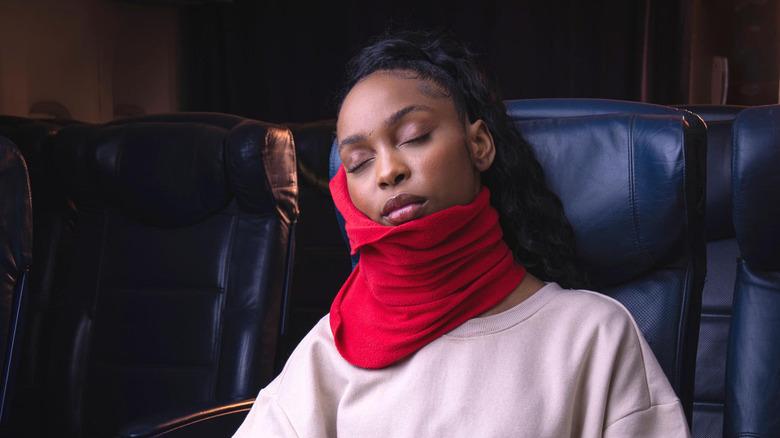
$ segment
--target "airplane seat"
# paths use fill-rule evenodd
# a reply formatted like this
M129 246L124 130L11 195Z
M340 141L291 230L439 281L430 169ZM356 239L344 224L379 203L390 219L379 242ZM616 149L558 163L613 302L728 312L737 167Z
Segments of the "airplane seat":
M32 261L32 242L33 236L32 207L28 173L25 161L15 144L4 137L0 137L0 380L0 433L4 433L10 414L14 376L18 368L19 359L20 333L22 329L24 306L27 300L27 281Z
M726 354L732 310L736 269L735 261L739 253L732 218L732 127L735 117L747 107L734 105L682 105L677 107L688 110L700 116L707 125L707 188L706 219L707 275L702 294L702 311L697 354L694 394L694 403L691 433L694 438L721 438L723 433L726 375Z
M739 251L731 328L728 341L724 437L775 437L780 431L780 418L777 413L780 409L780 226L780 111L780 105L765 105L746 109L737 115L733 127L733 217Z
M693 374L701 308L701 295L706 269L705 243L703 234L706 157L702 150L707 140L705 126L698 116L687 111L660 105L605 99L528 99L507 102L508 112L532 146L546 173L548 184L561 199L578 241L577 250L589 272L594 288L622 302L632 314L681 400L690 425L692 406ZM566 128L568 123L582 126L569 132ZM635 210L629 209L626 200L630 200Z
M17 331L18 353L16 370L12 384L14 393L8 395L13 402L5 406L11 409L6 429L13 436L40 436L40 430L31 430L41 424L39 413L40 402L45 396L44 383L46 379L53 310L61 305L62 298L52 294L52 286L60 270L57 253L66 252L71 240L71 220L64 205L65 198L60 185L55 183L51 165L41 152L44 142L65 125L82 123L72 120L36 119L4 115L0 119L0 134L15 143L27 164L29 174L33 212L32 266L27 283L27 291ZM18 424L23 430L16 430Z
M285 125L291 130L295 144L297 163L300 213L296 227L293 267L295 274L292 279L284 326L284 334L280 336L276 362L276 373L280 372L289 356L300 341L320 319L330 311L330 306L337 293L350 274L351 268L348 251L341 236L328 186L329 180L328 171L330 148L335 132L335 118L302 123L290 123Z
M235 116L212 113L179 113L124 119L100 125L66 126L44 144L43 153L49 157L74 215L74 240L65 281L54 286L66 299L56 318L47 397L39 402L46 436L116 436L121 429L133 428L135 436L153 436L175 427L168 419L199 414L208 406L251 398L273 378L274 353L282 304L290 273L289 259L297 208L295 156L290 132L285 128Z

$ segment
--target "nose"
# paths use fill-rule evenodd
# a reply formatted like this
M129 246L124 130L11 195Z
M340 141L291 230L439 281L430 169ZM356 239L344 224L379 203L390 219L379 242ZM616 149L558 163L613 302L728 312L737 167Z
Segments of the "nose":
M394 148L392 148L377 155L376 170L377 186L382 188L392 187L409 178L411 172L401 152Z

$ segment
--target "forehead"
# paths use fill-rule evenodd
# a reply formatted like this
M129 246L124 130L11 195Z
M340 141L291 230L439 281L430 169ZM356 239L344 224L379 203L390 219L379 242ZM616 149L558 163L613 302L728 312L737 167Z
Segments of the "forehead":
M413 72L401 71L379 71L368 76L356 84L344 99L337 121L337 133L339 137L351 134L346 131L357 131L367 128L372 124L376 124L384 122L400 109L412 105L421 105L432 108L448 116L456 115L454 101L440 86L431 81L418 78Z

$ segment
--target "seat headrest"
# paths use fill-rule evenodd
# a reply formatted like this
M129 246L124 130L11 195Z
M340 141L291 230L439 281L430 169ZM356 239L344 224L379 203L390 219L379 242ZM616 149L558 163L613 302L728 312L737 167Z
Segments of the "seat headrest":
M245 120L232 129L227 140L226 151L228 174L235 196L244 210L251 213L259 213L274 210L288 224L296 223L298 216L298 192L296 162L296 156L293 137L289 129L279 126L251 120Z
M127 119L102 125L67 126L52 138L51 145L60 174L69 186L72 197L84 206L103 201L142 222L159 225L184 225L194 223L223 208L235 197L241 208L250 213L276 212L286 220L293 220L297 215L297 194L294 150L289 130L230 115L193 113Z
M559 197L577 238L577 254L584 262L595 285L611 285L624 282L650 269L683 250L686 228L684 124L680 116L610 114L594 116L516 121L524 137L528 140L545 172L547 184Z
M742 257L751 267L762 270L775 271L780 270L780 195L780 105L769 105L744 109L735 119L733 129L733 196L734 212L733 216L736 235Z
M509 100L505 101L508 115L514 120L544 119L614 114L634 114L679 115L681 111L671 107L667 106L638 102L619 100L587 98L546 98L542 99L531 99Z
M8 291L14 288L7 288L7 282L29 267L32 257L32 215L31 196L26 163L21 154L14 143L4 137L0 137L0 246L0 265L4 274L0 280L0 291Z
M329 184L328 164L330 152L330 146L334 140L336 122L334 118L305 123L293 123L285 125L291 130L295 142L298 170L300 180L305 180L309 185L318 189L325 195L329 196L328 182Z
M698 104L696 105L678 105L676 108L686 109L700 116L708 125L712 122L726 121L733 122L733 121L737 114L747 107L739 105Z
M0 116L0 135L5 137L15 143L31 168L36 167L43 141L47 137L57 132L63 126L52 122L12 116Z
M707 122L707 150L706 235L707 241L715 241L734 237L734 229L732 219L732 182L731 167L732 145L732 129L733 120L719 120Z
M698 105L679 105L675 108L685 109L701 117L706 124L707 130L707 150L706 235L707 241L714 241L735 237L732 219L732 185L731 181L732 127L735 117L747 107L738 105L696 104Z

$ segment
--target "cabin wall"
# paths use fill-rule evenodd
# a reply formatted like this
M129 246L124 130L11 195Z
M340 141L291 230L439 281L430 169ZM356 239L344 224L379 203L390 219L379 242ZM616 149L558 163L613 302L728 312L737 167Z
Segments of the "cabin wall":
M103 122L133 114L178 111L178 64L177 47L178 11L172 6L99 0L0 0L0 114L46 118L47 114L30 112L34 104L41 102L57 102L66 109L70 118L87 122Z
M188 110L225 112L270 121L302 121L333 117L344 62L357 47L387 26L450 26L474 46L508 98L549 97L595 97L645 101L664 104L717 103L752 105L780 102L780 2L769 0L641 0L599 1L592 4L563 0L545 2L420 2L324 3L305 15L294 2L147 0L0 0L0 114L28 117L52 117L57 102L71 119L89 122L104 122L127 116ZM725 59L728 66L728 79L720 86L718 72Z
M692 29L688 101L695 104L712 104L761 105L780 102L780 28L780 2L769 0L746 1L740 0L691 0L693 5L690 24ZM725 82L719 85L719 80L725 78Z

